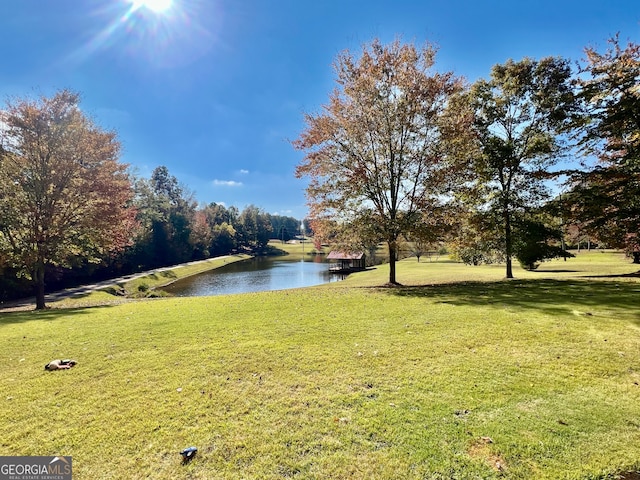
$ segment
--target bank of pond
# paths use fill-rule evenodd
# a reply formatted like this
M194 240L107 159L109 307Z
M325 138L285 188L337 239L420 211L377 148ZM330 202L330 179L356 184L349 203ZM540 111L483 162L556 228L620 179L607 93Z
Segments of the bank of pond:
M331 273L328 265L322 256L313 256L311 261L295 260L285 260L281 257L268 257L257 257L234 263L199 274L181 279L163 288L170 295L183 297L221 295L308 287L342 280L346 275Z

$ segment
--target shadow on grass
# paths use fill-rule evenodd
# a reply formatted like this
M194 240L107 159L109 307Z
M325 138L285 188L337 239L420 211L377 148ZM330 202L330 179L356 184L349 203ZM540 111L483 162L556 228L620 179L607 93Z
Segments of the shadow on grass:
M617 310L631 316L640 322L640 283L627 281L618 283L609 281L545 280L517 280L493 282L471 282L411 287L394 287L387 290L392 295L411 297L427 297L438 302L464 306L494 306L500 308L512 308L529 309L546 312L550 314L570 313L577 309L586 315L591 315L591 310Z
M100 305L96 306L77 307L63 308L48 308L44 310L35 310L35 309L16 311L0 312L0 328L6 325L35 321L50 321L55 320L62 316L77 316L89 314L97 309L109 308L113 305Z
M550 269L546 270L533 270L532 273L539 273L543 274L552 273L575 273L579 272L579 270L561 269Z
M640 480L640 472L627 472L629 473L624 473L617 477L615 478L619 478L621 480Z
M143 280L145 277L150 279L157 280L161 278L169 278L174 279L178 278L177 274L172 270L167 270L160 272L152 273L143 277L142 276Z
M591 276L584 277L587 278L640 278L640 271L632 273L624 274L599 275Z

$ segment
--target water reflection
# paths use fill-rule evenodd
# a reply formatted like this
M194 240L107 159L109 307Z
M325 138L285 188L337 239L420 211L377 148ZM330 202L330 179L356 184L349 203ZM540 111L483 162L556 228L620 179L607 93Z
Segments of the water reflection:
M272 257L260 257L249 260L233 263L218 269L198 275L182 279L164 288L170 294L178 296L200 296L221 295L296 288L312 286L340 280L344 277L328 273L328 264L323 262L321 257L312 261L288 261Z

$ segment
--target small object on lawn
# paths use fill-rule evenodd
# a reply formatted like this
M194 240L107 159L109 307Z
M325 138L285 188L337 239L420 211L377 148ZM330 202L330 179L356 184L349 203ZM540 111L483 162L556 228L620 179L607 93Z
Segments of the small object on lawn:
M69 369L76 365L77 361L69 359L59 360L61 359L52 360L52 361L45 365L44 369L50 371L65 369Z
M187 448L186 448L180 452L183 458L183 463L187 463L191 461L195 456L198 450L197 447L192 446Z

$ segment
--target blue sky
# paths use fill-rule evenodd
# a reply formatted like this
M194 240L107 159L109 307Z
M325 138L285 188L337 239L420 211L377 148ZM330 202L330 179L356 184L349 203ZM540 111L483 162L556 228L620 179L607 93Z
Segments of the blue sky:
M163 165L194 193L200 203L216 202L241 209L252 203L270 213L303 218L306 213L303 181L294 178L294 169L303 156L289 145L303 129L303 113L318 111L335 85L332 64L337 54L347 48L356 54L364 44L376 37L387 43L397 37L421 45L426 39L439 45L436 70L451 70L471 81L488 76L491 66L512 59L558 55L580 61L585 45L605 49L607 39L619 31L622 39L640 42L640 2L636 0L474 1L452 0L174 0L170 8L161 13L127 0L1 0L0 5L0 96L50 95L64 87L82 93L82 108L103 127L117 130L123 146L122 160L132 166L138 175L147 177L156 166Z

